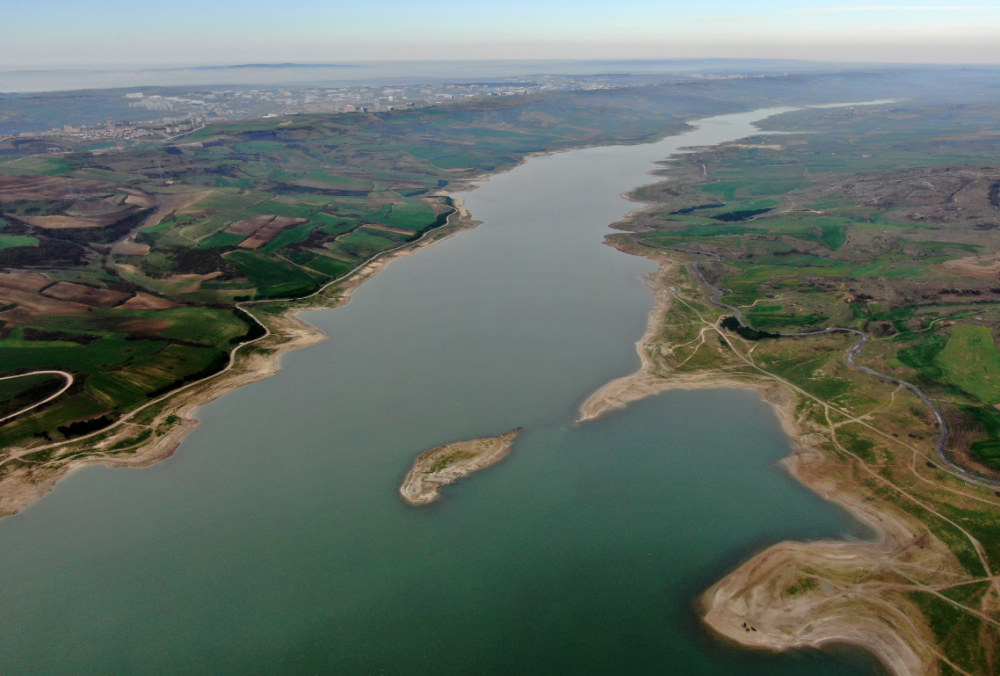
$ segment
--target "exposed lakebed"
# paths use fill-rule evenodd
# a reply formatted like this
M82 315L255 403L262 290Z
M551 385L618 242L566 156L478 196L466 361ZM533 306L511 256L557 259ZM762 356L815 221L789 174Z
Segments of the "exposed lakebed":
M331 337L326 343L285 356L279 375L239 390L199 410L202 423L171 459L144 470L81 469L26 511L0 522L0 563L6 578L0 597L0 663L5 674L567 674L745 674L837 676L872 672L871 662L810 653L775 657L723 648L702 633L691 604L695 595L753 552L781 539L859 535L860 526L773 467L790 449L773 411L752 392L725 390L665 393L582 425L574 424L580 402L602 384L637 368L634 343L643 333L652 298L641 280L655 265L601 244L608 226L632 207L617 195L647 181L651 164L683 146L715 143L748 135L762 112L705 120L697 132L648 145L589 149L539 157L461 196L482 226L396 262L356 291L348 307L303 315ZM396 491L417 453L449 442L493 436L524 427L505 461L444 489L447 498L419 510L405 506Z

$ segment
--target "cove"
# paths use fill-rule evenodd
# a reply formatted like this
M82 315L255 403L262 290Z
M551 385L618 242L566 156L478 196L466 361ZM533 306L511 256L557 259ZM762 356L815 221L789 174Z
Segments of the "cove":
M653 299L641 280L655 265L601 244L609 225L633 207L618 195L652 179L646 173L678 148L733 140L755 133L751 123L780 109L703 119L695 131L647 145L594 148L538 157L459 196L482 225L394 263L356 291L347 307L302 315L331 339L285 357L281 374L236 391L198 410L202 422L172 458L145 470L79 470L31 508L0 522L0 663L5 674L496 674L745 674L839 676L873 673L877 667L861 656L833 657L817 653L773 656L727 649L702 632L691 604L695 595L748 556L781 539L862 536L861 527L773 467L791 449L774 414L754 393L728 390L669 392L584 424L575 424L578 406L597 387L638 367L634 344L643 333ZM440 502L419 510L403 505L396 490L416 454L447 442L500 434L524 426L509 459L444 490Z

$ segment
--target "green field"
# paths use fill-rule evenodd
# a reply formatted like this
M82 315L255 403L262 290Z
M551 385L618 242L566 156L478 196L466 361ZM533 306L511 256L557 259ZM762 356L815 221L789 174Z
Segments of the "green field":
M216 357L222 353L215 349L184 346L175 344L167 347L158 353L143 359L133 361L121 369L103 373L87 379L85 391L107 407L129 407L142 401L150 394L186 377L206 370Z
M948 380L974 395L985 403L992 404L1000 403L1000 355L995 344L990 329L986 327L958 326L952 328L951 335L945 347L937 358Z
M259 250L264 253L273 253L289 245L298 243L306 240L310 235L313 229L317 228L319 224L315 222L309 222L290 228L286 228Z
M57 175L71 171L73 167L60 158L40 157L25 157L0 164L0 173L18 175L29 175L33 174L46 175Z
M10 399L20 394L26 390L50 380L61 380L57 375L35 374L9 379L0 380L0 401Z
M342 236L336 242L337 249L351 256L362 258L368 258L382 251L398 246L399 244L381 235L376 235L363 231L355 231Z
M334 278L341 277L356 267L349 263L326 256L318 255L307 263L306 266Z
M37 238L29 236L5 235L0 234L0 250L4 249L20 247L36 246L40 243Z
M20 417L0 428L0 445L5 446L23 441L36 435L54 433L58 427L77 421L94 417L108 412L108 408L85 394L80 394L61 399L57 405L25 417Z
M50 369L93 374L114 369L129 361L151 354L165 347L166 341L128 340L120 334L104 334L86 345L62 341L28 341L20 338L21 329L17 329L7 338L0 341L0 362L8 369L44 370Z
M394 204L389 215L381 220L381 224L392 227L419 232L433 224L436 218L430 205L418 199L408 199L404 204Z
M219 232L200 241L197 246L201 248L234 247L244 240L247 236L233 233Z
M816 326L829 318L821 315L801 315L784 312L784 308L780 305L758 305L746 312L748 323L756 329L767 331L777 328L788 327L795 327L799 328Z
M325 275L299 267L287 262L271 258L261 253L246 251L234 251L227 255L229 259L236 262L257 289L257 297L276 297L302 295L312 292L319 288L319 284L326 279Z

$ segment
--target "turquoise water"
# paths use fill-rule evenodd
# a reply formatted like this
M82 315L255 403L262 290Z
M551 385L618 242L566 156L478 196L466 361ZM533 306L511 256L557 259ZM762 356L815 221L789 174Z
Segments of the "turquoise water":
M873 673L872 662L855 655L835 657L814 653L776 657L724 648L702 632L691 602L699 592L751 554L781 539L859 536L860 527L773 467L790 449L772 410L752 393L727 390L667 393L585 424L574 423L579 404L601 384L637 368L634 342L642 335L651 298L641 279L654 265L601 245L608 226L630 207L616 195L646 181L650 164L681 147L743 137L761 112L706 120L697 132L642 146L588 149L538 158L461 196L483 225L397 262L359 289L347 307L303 315L331 340L284 357L282 373L200 408L201 424L172 458L145 470L84 469L23 513L0 522L0 662L4 674L716 674L841 675ZM420 510L402 505L396 489L417 453L450 441L498 434L525 426L508 460L444 490L443 500Z

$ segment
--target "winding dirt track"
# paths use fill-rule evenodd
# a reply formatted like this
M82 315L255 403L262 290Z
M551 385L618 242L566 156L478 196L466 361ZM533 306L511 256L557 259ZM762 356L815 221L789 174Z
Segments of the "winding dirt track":
M74 438L45 445L27 448L18 453L13 453L0 462L0 467L13 460L39 451L57 448L76 443L104 434L127 423L139 413L168 399L182 392L201 385L210 380L218 378L233 370L238 352L267 338L272 334L266 324L251 312L250 306L262 304L301 301L320 295L333 285L347 283L353 277L360 275L373 264L388 258L409 247L420 246L428 238L435 235L444 227L450 224L453 216L461 215L461 209L453 206L444 225L427 230L418 238L410 242L405 242L396 247L381 252L354 270L344 277L331 280L312 293L298 298L290 299L284 298L253 300L236 303L235 306L245 312L264 329L264 334L254 339L240 344L230 351L228 364L219 372L189 383L149 401L125 414L109 426ZM71 382L51 399L65 391L73 381L70 374L59 371L54 371L70 378ZM25 409L12 415L18 415L29 409Z
M33 375L49 374L62 376L66 381L64 385L59 391L40 401L32 405L0 418L0 423L20 415L52 400L58 397L71 387L74 381L73 376L67 372L55 370L43 370L11 376L2 377L0 380L6 380L25 377Z
M914 384L856 363L856 358L871 338L869 334L854 328L844 327L831 327L816 331L779 334L783 337L802 337L838 333L854 334L860 339L849 351L845 357L845 362L852 368L858 371L908 389L920 398L933 413L938 423L937 456L950 472L971 483L990 488L1000 487L1000 481L978 475L956 464L948 457L947 448L949 437L949 430L943 414L926 393ZM709 301L716 306L730 311L742 325L747 326L741 309L722 302L723 291L710 283L701 268L703 261L698 261L691 264L702 284L710 291ZM711 252L661 246L648 242L637 240L634 234L629 237L638 244L692 254L708 256L717 261L722 261L720 256Z

